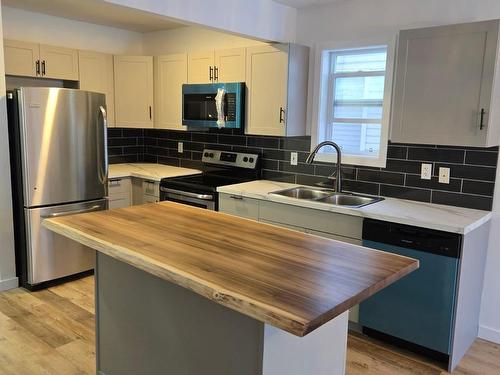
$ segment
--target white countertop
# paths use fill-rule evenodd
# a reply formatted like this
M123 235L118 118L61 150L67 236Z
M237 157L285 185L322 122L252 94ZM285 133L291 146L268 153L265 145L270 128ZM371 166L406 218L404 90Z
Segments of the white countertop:
M134 177L146 179L148 180L159 181L163 178L199 174L202 172L195 169L184 168L152 163L125 163L123 164L109 164L108 177L110 179L117 178Z
M490 220L492 212L465 208L427 203L386 197L383 201L359 208L353 208L341 207L313 201L302 200L270 194L272 192L303 185L263 180L255 181L219 187L218 192L236 195L315 209L352 215L433 229L456 233L465 234L469 232Z

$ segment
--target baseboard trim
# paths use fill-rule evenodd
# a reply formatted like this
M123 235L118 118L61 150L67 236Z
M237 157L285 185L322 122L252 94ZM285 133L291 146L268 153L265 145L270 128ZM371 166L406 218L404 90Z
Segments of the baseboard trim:
M10 289L17 288L19 285L19 281L17 277L15 277L13 278L4 280L0 280L0 291L5 291Z
M500 344L500 330L490 327L482 325L480 325L479 328L479 332L478 336L482 339L499 344Z

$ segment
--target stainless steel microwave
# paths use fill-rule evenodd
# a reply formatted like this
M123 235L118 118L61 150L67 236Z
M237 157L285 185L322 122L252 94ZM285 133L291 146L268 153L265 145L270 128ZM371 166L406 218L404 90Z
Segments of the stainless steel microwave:
M244 125L245 87L245 82L237 83L192 84L184 84L182 87L182 124L189 127L216 128L243 129Z

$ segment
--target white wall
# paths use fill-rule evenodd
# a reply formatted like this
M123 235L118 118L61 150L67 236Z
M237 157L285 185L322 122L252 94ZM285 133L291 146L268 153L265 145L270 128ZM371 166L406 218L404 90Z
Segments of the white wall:
M195 25L202 25L216 29L227 31L245 36L259 38L263 40L282 41L293 41L295 37L296 15L296 10L270 0L162 0L105 0L107 2L138 9L164 16L173 19Z
M9 7L2 7L3 14L2 18L4 31L4 38L61 46L119 54L142 54L143 34L110 27L71 20Z
M333 4L310 7L299 10L297 18L297 41L312 47L318 42L337 41L354 41L392 34L396 34L398 30L403 29L484 20L500 18L500 1L495 0L350 0ZM495 198L493 210L494 216L491 229L482 305L480 327L480 336L487 339L500 343L500 294L498 290L500 280L500 167L497 171L495 191ZM314 75L314 64L310 64L311 68L309 81L313 83ZM313 88L310 84L309 93L309 101L312 97ZM314 47L310 57L314 59ZM307 117L311 119L311 109ZM313 106L309 102L309 110Z
M215 49L221 49L243 47L259 44L263 44L263 42L213 30L195 26L184 27L168 30L148 33L144 34L144 53L152 55L158 54L181 53L191 51L205 51Z
M6 98L5 75L3 49L2 26L0 23L0 291L16 287L18 283L15 270L14 240L12 214L12 204L10 180L10 166L8 136L7 114L6 107Z

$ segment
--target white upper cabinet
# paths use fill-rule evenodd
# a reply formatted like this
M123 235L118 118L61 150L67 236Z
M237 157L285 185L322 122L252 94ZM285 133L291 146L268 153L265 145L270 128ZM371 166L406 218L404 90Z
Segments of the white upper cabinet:
M45 45L9 40L4 40L5 68L6 74L11 75L69 80L77 81L79 79L78 64L78 51L74 49Z
M214 72L214 51L208 52L202 52L188 53L188 83L192 84L196 84L209 83L213 82Z
M38 75L39 53L39 44L18 41L10 40L4 40L5 73L9 75L36 77Z
M500 135L499 110L490 104L500 102L499 76L495 76L495 66L499 69L497 58L497 47L499 27L499 21L487 21L474 23L400 31L392 106L391 137L392 142L486 147L498 145Z
M114 126L114 92L113 55L103 53L88 51L78 51L79 63L79 73L80 89L89 91L102 93L106 95L106 100L108 127Z
M247 115L246 124L247 134L284 136L298 136L305 135L306 127L306 115L309 48L292 44L276 44L272 45L250 47L246 49L246 57Z
M217 50L215 52L214 81L223 83L234 82L244 82L246 78L246 52L245 48L233 48L235 49Z
M235 48L233 49L220 50L205 52L188 53L188 83L193 83L197 84L204 83L212 83L245 82L245 67L246 63L245 58L246 52L245 48Z
M153 58L150 56L114 56L114 75L115 97L115 120L116 126L122 127L153 128Z
M78 51L74 49L53 46L45 45L40 45L40 55L41 73L44 78L48 78L77 81L79 79L78 64Z
M154 123L155 128L183 130L187 129L182 124L182 85L186 83L188 74L187 54L173 54L169 55L159 56L154 58L154 98L155 102Z

